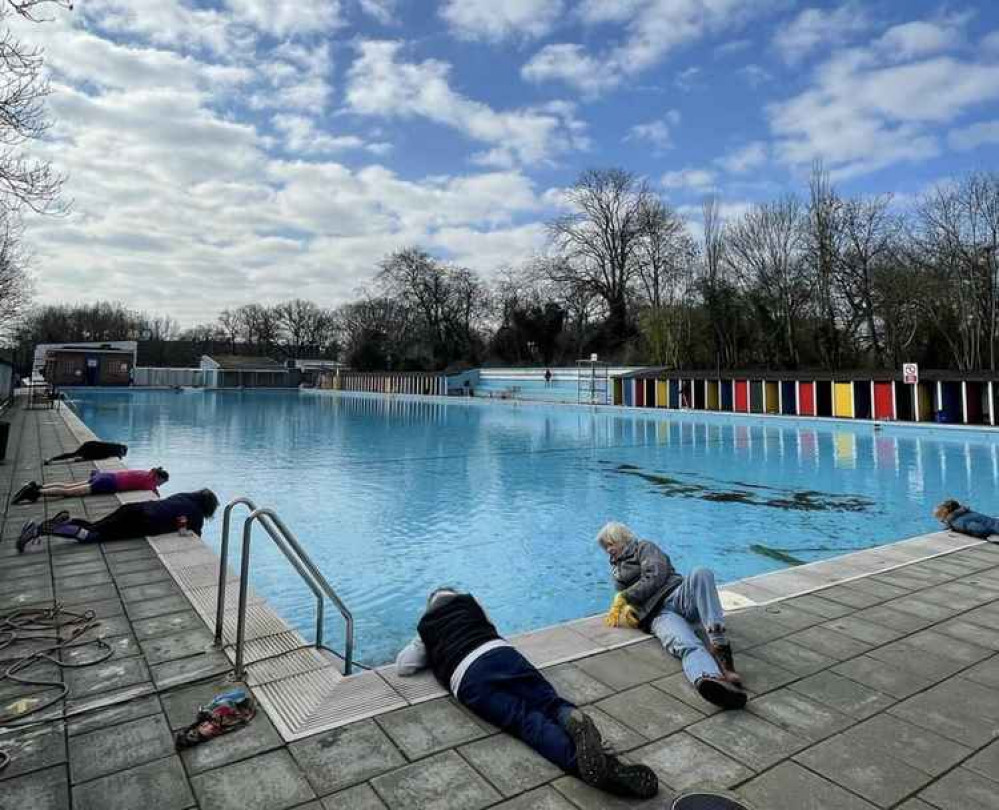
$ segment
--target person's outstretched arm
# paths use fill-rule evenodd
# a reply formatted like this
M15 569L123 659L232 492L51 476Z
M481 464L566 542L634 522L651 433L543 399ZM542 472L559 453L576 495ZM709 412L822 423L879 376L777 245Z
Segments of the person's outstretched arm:
M415 637L398 655L396 661L397 673L403 677L411 676L426 668L429 664L426 648L420 637Z
M71 452L65 453L51 457L45 461L45 464L49 464L56 461L60 461L72 459L77 458L80 450L76 450Z

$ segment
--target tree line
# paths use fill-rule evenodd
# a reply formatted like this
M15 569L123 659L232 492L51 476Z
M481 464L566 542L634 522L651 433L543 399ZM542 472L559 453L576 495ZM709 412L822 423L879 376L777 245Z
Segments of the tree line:
M393 252L381 262L371 284L352 301L330 309L300 298L270 306L255 304L223 310L213 322L182 330L172 319L129 310L117 303L40 307L27 312L15 334L23 358L35 342L132 339L143 342L143 362L153 365L191 365L203 353L245 353L339 360L361 370L441 369L484 364L570 364L595 352L608 361L686 368L893 368L909 360L940 368L995 371L999 344L999 174L976 173L932 189L910 206L899 206L890 195L846 197L838 193L820 166L814 167L805 195L790 194L752 206L738 217L725 219L719 198L705 198L697 232L683 214L636 175L617 169L584 171L564 198L564 213L548 222L548 249L487 281L470 269L439 259L417 246Z

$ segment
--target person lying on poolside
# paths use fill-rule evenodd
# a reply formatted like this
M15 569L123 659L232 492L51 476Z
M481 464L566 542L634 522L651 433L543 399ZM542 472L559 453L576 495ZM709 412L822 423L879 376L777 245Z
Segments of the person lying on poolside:
M725 633L724 616L713 573L705 568L696 568L685 578L674 569L668 556L652 542L640 539L624 524L611 522L605 525L597 536L597 542L608 555L615 586L618 592L606 621L609 625L638 627L657 636L668 653L680 660L686 677L705 700L726 709L741 709L748 699L741 678L734 669L732 650ZM710 643L710 650L703 643L692 623L702 625Z
M102 460L115 457L120 459L127 455L128 449L126 445L95 440L90 440L82 443L76 450L54 456L44 461L44 465L48 465L58 461L69 461L69 462Z
M32 503L41 498L65 498L117 493L131 491L150 491L158 494L158 488L169 480L169 475L163 468L157 467L150 470L91 471L88 482L40 485L33 481L21 487L12 499L12 504Z
M68 512L64 511L41 523L29 521L24 524L17 542L17 551L22 554L26 547L43 536L61 537L83 543L91 543L140 538L173 532L201 534L204 522L213 516L218 506L218 499L210 489L203 489L196 492L176 494L164 499L123 505L107 516L95 522L71 518Z
M969 507L965 506L953 499L942 502L933 512L934 517L950 529L956 532L987 540L993 535L999 535L999 518L972 511Z
M515 736L551 762L590 785L624 797L652 798L658 791L658 778L648 766L628 764L605 752L601 736L592 720L572 703L560 697L543 675L499 634L474 596L449 588L438 588L430 594L418 626L418 636L397 655L397 673L404 678L429 667L439 681L458 701L480 717Z

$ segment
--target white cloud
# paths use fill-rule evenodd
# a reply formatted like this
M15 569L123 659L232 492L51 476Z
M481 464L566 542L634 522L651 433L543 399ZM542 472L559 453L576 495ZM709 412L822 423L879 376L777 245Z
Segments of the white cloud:
M767 162L769 149L765 143L758 141L747 144L714 161L727 172L735 174L744 174L750 171L761 167Z
M715 172L706 169L686 168L681 170L668 172L662 176L661 183L665 189L673 189L704 193L715 190L717 176Z
M769 82L773 81L773 75L764 68L756 64L749 64L739 69L739 73L745 78L748 84L754 88L757 88Z
M462 39L498 42L510 38L539 38L550 32L564 12L564 0L444 0L438 12L454 34Z
M939 154L940 146L934 125L947 124L977 105L999 98L999 65L966 61L942 56L901 64L886 64L874 49L854 49L834 57L818 69L813 86L798 96L769 108L771 127L779 139L775 149L782 162L793 165L807 164L819 157L840 177L871 171L897 162L922 160Z
M885 53L886 57L899 61L948 51L961 43L963 36L961 29L963 21L956 19L949 21L939 22L915 21L891 27L877 42L877 47Z
M396 0L359 0L359 4L362 11L375 19L382 24L388 24L393 22L396 11Z
M550 162L561 153L587 147L584 124L576 118L574 106L563 102L550 102L544 105L501 112L458 93L450 86L450 65L434 59L408 63L401 58L401 42L365 41L358 46L359 55L349 71L346 98L351 111L360 115L387 118L421 117L452 128L490 147L476 159L485 165L504 166Z
M858 3L852 2L828 11L818 8L805 9L791 21L778 29L774 37L773 44L783 59L790 64L796 64L816 50L827 53L832 49L849 41L869 28L869 22L865 13Z
M677 74L674 79L674 83L677 88L683 92L690 92L696 85L702 70L698 67L694 66L686 69Z
M226 7L233 12L237 20L250 24L265 34L278 38L294 35L328 32L342 24L340 0L224 0Z
M981 43L981 49L988 53L999 54L999 30L990 33L984 37Z
M624 140L628 142L645 142L653 146L655 153L660 153L674 147L672 132L681 120L681 114L676 110L670 110L660 119L633 126L629 131Z
M320 131L313 120L305 116L284 113L274 116L272 123L284 136L286 146L289 151L310 154L326 154L365 147L364 140L354 135L344 135L336 136Z
M951 147L963 151L970 151L985 145L999 144L999 121L986 121L977 123L961 129L952 130L948 135L948 142Z
M711 34L740 27L748 20L782 5L782 0L621 0L612 3L604 0L586 0L577 11L584 22L591 25L624 25L624 35L621 40L595 56L576 43L559 43L545 46L522 67L522 76L531 82L560 81L574 86L586 93L595 94L616 86L629 77L634 77L659 64L673 51Z

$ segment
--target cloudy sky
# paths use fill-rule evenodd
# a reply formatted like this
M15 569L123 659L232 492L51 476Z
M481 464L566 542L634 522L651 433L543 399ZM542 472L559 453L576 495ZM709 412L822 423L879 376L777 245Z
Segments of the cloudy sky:
M52 140L41 150L69 174L70 217L29 223L40 297L49 302L114 298L134 307L173 314L184 326L210 319L224 306L307 297L327 306L349 299L370 277L379 258L414 242L488 275L544 246L544 220L552 215L562 189L586 166L622 166L639 173L693 218L705 193L721 193L729 211L802 185L813 159L821 158L844 193L893 191L903 198L971 169L995 167L999 149L999 3L874 0L840 3L776 0L77 0L76 10L38 27L17 23L18 34L45 47L54 88Z

